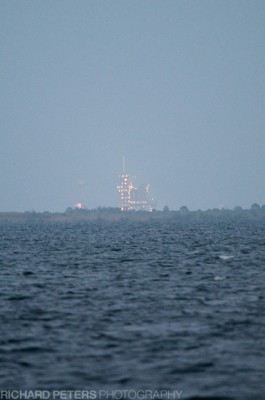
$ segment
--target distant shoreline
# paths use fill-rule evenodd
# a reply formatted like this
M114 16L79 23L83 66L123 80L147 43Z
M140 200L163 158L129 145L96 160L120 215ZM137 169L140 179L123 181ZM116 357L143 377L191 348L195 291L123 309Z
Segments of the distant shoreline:
M65 212L60 213L27 211L25 212L0 212L0 224L11 223L64 223L89 222L94 222L107 221L111 222L128 221L160 221L193 222L197 223L211 221L257 221L255 220L265 221L265 206L261 207L255 203L250 209L241 209L239 206L232 210L226 209L214 209L203 211L189 211L185 206L177 211L172 211L165 208L163 212L155 210L151 212L143 211L122 211L118 208L101 208L90 210L80 210L68 208Z

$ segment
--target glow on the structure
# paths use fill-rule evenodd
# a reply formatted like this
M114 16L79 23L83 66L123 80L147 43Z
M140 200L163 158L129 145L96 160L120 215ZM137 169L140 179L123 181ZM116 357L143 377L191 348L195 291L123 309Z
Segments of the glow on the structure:
M117 187L118 191L120 195L120 207L122 211L130 211L134 210L136 211L140 210L147 211L152 211L154 203L149 194L149 185L145 184L138 187L133 184L133 179L128 174L124 173L120 177L120 183Z

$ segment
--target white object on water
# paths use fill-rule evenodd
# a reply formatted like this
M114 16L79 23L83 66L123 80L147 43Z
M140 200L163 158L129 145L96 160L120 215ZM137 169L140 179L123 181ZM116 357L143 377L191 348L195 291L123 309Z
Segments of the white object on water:
M229 259L234 258L234 256L228 255L220 255L219 257L223 260L228 260Z
M216 281L220 281L225 279L225 277L218 276L214 276L214 280Z

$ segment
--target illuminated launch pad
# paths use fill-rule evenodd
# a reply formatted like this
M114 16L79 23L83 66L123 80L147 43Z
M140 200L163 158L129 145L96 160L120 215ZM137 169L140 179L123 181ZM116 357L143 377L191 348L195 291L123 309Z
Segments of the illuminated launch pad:
M125 172L125 168L124 157L123 159L123 172L120 176L120 183L117 187L120 197L120 207L122 211L141 211L139 210L146 211L152 211L154 206L154 202L149 193L149 184L142 184L139 186L135 186L133 182L133 178Z

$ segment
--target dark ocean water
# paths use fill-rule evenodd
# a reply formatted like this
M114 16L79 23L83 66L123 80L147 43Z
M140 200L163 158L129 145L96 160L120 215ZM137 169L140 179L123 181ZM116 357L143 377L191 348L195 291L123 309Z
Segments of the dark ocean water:
M157 390L166 389L182 391L180 399L265 399L265 223L211 224L142 223L125 222L113 223L97 223L34 225L0 225L0 389L65 389L148 389Z

